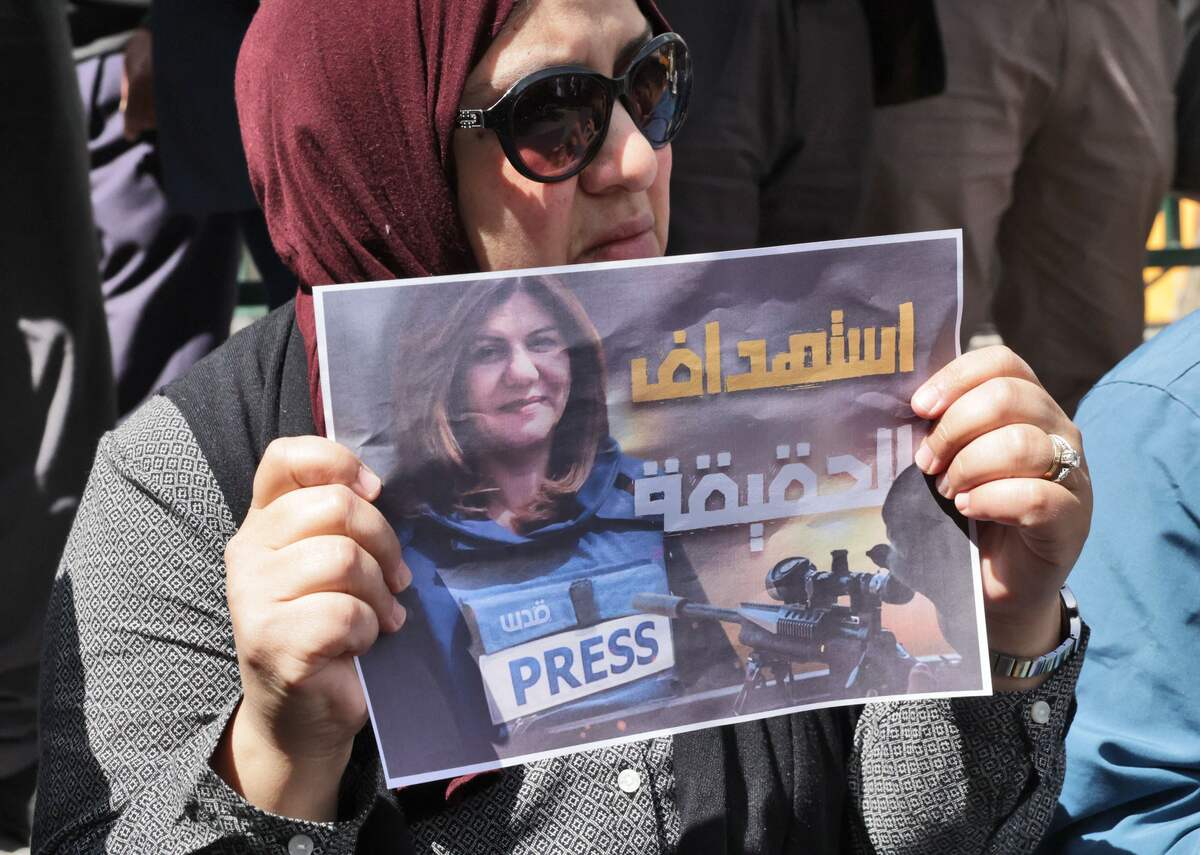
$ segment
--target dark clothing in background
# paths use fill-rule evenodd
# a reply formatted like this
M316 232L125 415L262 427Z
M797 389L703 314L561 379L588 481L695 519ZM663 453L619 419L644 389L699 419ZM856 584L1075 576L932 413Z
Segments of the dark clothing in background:
M1177 157L1173 189L1194 197L1200 197L1200 0L1181 0L1178 7L1183 22L1184 42L1182 65L1176 82L1176 121Z
M72 43L76 48L93 44L99 40L126 33L141 25L147 16L149 0L110 3L97 0L74 0L68 3L68 21Z
M119 45L77 62L76 69L83 101L91 166L91 192L101 252L100 267L117 390L118 413L127 414L161 386L179 375L227 338L235 304L239 253L237 222L234 215L193 215L171 210L162 186L158 147L153 139L126 140L123 135L124 119L118 109L124 49Z
M233 105L232 79L238 44L257 3L202 3L182 10L156 3L154 34L158 130L131 142L123 137L124 118L119 109L125 44L135 28L150 24L150 0L77 0L68 7L91 163L91 194L101 254L100 268L116 383L118 415L126 415L154 391L179 375L227 338L237 298L240 251L245 242L276 304L291 298L295 279L275 255L249 187ZM164 181L165 162L173 166L174 189L170 193ZM204 68L204 64L228 65L223 75Z
M871 234L949 228L964 228L962 338L965 347L975 334L994 331L1031 365L1047 389L1069 414L1086 391L1143 338L1145 240L1172 175L1174 153L1173 88L1180 46L1178 13L1167 0L937 0L938 23L945 41L948 86L939 97L879 110L875 118L872 169L862 227Z
M719 0L661 0L659 5L696 56L694 92L686 124L673 144L672 215L668 248L672 255L849 237L854 233L863 193L873 107L878 103L899 103L939 92L944 84L944 68L936 19L930 0L806 0L730 3Z
M153 53L158 142L167 197L173 211L199 216L233 214L267 291L268 304L274 308L292 298L297 287L296 278L279 259L267 236L265 222L250 186L234 98L235 69L241 42L259 6L257 0L152 0ZM288 58L280 57L282 71Z
M0 468L0 553L4 559L4 595L0 600L0 850L19 844L27 833L25 810L32 791L37 749L37 687L43 616L56 565L89 470L99 436L114 420L111 377L88 192L84 133L63 5L55 0L0 0L0 201Z
M234 75L239 47L259 4L256 0L153 0L154 67L159 141L163 150L163 171L168 196L175 210L196 214L241 211L258 207L250 186L234 101ZM281 56L281 71L287 60Z

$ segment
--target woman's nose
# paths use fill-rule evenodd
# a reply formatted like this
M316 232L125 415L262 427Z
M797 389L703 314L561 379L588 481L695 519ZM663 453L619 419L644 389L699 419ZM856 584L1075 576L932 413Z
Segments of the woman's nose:
M537 366L529 352L524 347L515 347L512 351L506 367L506 379L511 384L535 381L539 375Z
M641 192L651 187L657 177L658 163L655 151L636 125L622 102L614 105L606 138L598 155L580 175L580 185L588 193L602 193L613 187L619 187L629 192Z

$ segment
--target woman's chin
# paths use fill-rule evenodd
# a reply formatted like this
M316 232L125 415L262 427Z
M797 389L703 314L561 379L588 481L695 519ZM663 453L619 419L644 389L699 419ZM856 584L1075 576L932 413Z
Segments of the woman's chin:
M529 426L528 429L511 431L494 434L488 438L486 445L488 452L499 457L514 455L525 455L539 450L549 445L553 433L552 429L545 429Z

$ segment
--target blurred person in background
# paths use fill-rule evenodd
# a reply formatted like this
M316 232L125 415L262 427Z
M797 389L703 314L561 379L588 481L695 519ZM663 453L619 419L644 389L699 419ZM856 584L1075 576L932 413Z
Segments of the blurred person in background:
M671 255L851 237L861 208L874 106L905 102L939 93L944 85L944 63L932 0L779 0L736 4L723 0L663 0L659 5L698 55L707 59L696 68L696 96L690 105L688 122L673 144Z
M275 308L294 296L298 283L294 275L280 260L270 240L262 212L251 189L234 100L234 74L239 48L259 5L258 0L227 0L215 3L190 0L153 0L151 16L152 48L150 55L155 117L167 194L173 209L199 216L227 217L233 219L264 283L268 306ZM137 79L130 78L130 103Z
M99 267L109 328L119 414L127 414L158 387L180 374L226 338L233 314L240 247L235 223L229 218L204 217L172 210L165 191L155 121L150 53L151 37L146 27L150 0L77 0L68 7L90 159L91 192L100 253Z
M95 240L88 195L84 132L63 4L54 0L0 0L0 91L5 93L0 115L0 325L0 525L0 555L4 555L4 597L0 599L0 852L23 851L29 840L30 804L37 771L37 683L43 618L54 572L88 473L98 438L114 419L110 364L97 270Z
M880 110L876 117L872 171L862 223L867 234L964 227L965 231L963 342L993 331L1024 357L1068 414L1099 378L1142 341L1144 325L1143 268L1146 238L1172 175L1174 152L1173 87L1180 49L1180 22L1170 0L982 0L970 3L938 0L936 7L946 53L947 87L940 97Z
M1087 853L1196 853L1200 848L1200 661L1194 656L1200 642L1197 620L1197 571L1200 566L1200 386L1200 312L1173 323L1117 366L1084 399L1077 413L1095 486L1094 525L1070 579L1081 607L1094 622L1089 657L1080 677L1077 714L1067 739L1067 774L1047 852L1080 855Z
M241 39L258 5L256 0L228 3L184 3L156 0L152 16L150 0L72 0L69 16L90 152L92 199L101 249L100 269L113 354L119 413L123 416L163 385L179 375L227 338L238 294L238 275L243 239L250 250L274 306L291 298L296 282L271 249L260 212L250 190L233 103L233 69Z

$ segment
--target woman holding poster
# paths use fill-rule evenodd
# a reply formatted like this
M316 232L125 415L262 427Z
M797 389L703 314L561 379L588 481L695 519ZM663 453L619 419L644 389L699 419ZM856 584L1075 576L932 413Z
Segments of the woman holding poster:
M660 256L667 235L671 136L683 120L690 86L687 50L648 0L274 0L261 6L238 59L239 111L252 179L278 250L306 286L296 303L269 316L145 406L102 444L52 598L43 671L42 776L34 840L39 851L548 852L1030 851L1043 833L1062 779L1062 742L1081 656L1068 657L1048 679L996 678L999 696L827 709L609 746L395 793L385 787L354 659L382 639L395 643L421 628L421 609L407 614L395 597L412 581L395 532L376 507L382 481L344 448L321 437L320 372L309 285ZM963 356L929 379L911 400L918 417L938 421L916 462L978 524L991 644L1014 657L1038 657L1065 644L1058 591L1085 538L1091 506L1086 470L1060 452L1053 435L1079 449L1080 436L1018 358L998 348ZM447 495L514 537L538 518L542 481L568 479L542 435L527 478L516 465ZM482 380L462 401L491 417L472 420L473 440L528 439L567 412L571 391L548 380L515 399L495 398ZM393 686L399 708L437 694L439 669L430 667ZM530 683L534 666L514 661L509 672Z

